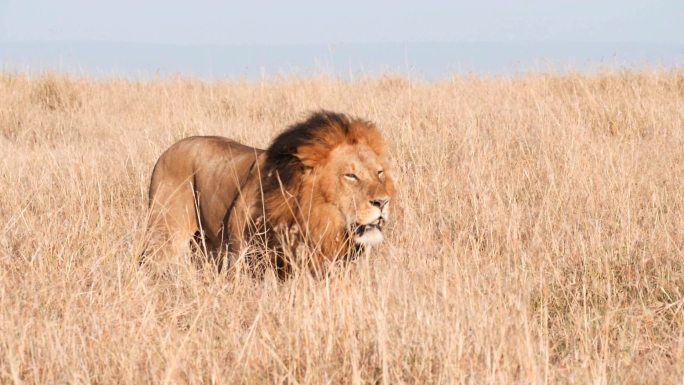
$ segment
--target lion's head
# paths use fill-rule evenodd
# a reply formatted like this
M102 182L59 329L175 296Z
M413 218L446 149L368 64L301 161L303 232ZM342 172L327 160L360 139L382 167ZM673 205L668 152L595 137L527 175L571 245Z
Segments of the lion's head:
M349 247L357 248L375 245L383 241L383 228L389 219L390 202L395 192L389 166L384 154L384 143L378 130L372 123L340 114L325 111L314 114L305 121L289 128L276 138L266 152L265 171L267 175L264 182L265 200L269 218L273 223L296 224L300 226L307 237L327 255L348 252Z

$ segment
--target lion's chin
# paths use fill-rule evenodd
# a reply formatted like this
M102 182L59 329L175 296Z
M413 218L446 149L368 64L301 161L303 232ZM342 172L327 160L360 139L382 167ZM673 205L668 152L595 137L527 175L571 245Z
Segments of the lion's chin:
M369 226L362 226L362 231L356 230L354 240L356 244L364 246L372 246L380 244L384 239L381 229L377 226L367 225Z

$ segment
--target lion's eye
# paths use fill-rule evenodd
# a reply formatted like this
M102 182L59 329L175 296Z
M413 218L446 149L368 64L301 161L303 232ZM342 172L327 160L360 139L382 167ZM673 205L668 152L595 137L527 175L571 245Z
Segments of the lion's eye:
M351 181L358 181L359 179L357 175L352 173L348 173L344 175L345 178Z
M382 176L380 177L384 176L384 170L380 170L377 172L378 176Z

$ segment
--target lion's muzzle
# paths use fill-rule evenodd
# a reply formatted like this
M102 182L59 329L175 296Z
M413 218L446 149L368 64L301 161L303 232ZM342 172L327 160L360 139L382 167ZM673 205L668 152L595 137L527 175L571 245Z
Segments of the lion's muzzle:
M351 230L356 244L367 246L372 246L381 243L384 239L382 231L383 228L387 222L388 218L388 208L387 204L389 200L386 200L372 205L376 210L375 219L364 223L357 222L353 224Z

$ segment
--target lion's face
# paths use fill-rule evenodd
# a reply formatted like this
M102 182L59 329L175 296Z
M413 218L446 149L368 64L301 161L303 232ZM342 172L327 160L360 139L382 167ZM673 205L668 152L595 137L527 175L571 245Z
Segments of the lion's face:
M321 168L320 179L320 184L325 199L332 203L339 211L355 243L366 246L376 245L384 240L382 229L389 219L390 201L394 194L394 187L385 158L373 151L367 144L359 143L354 145L344 144L339 146L332 150L325 165Z

